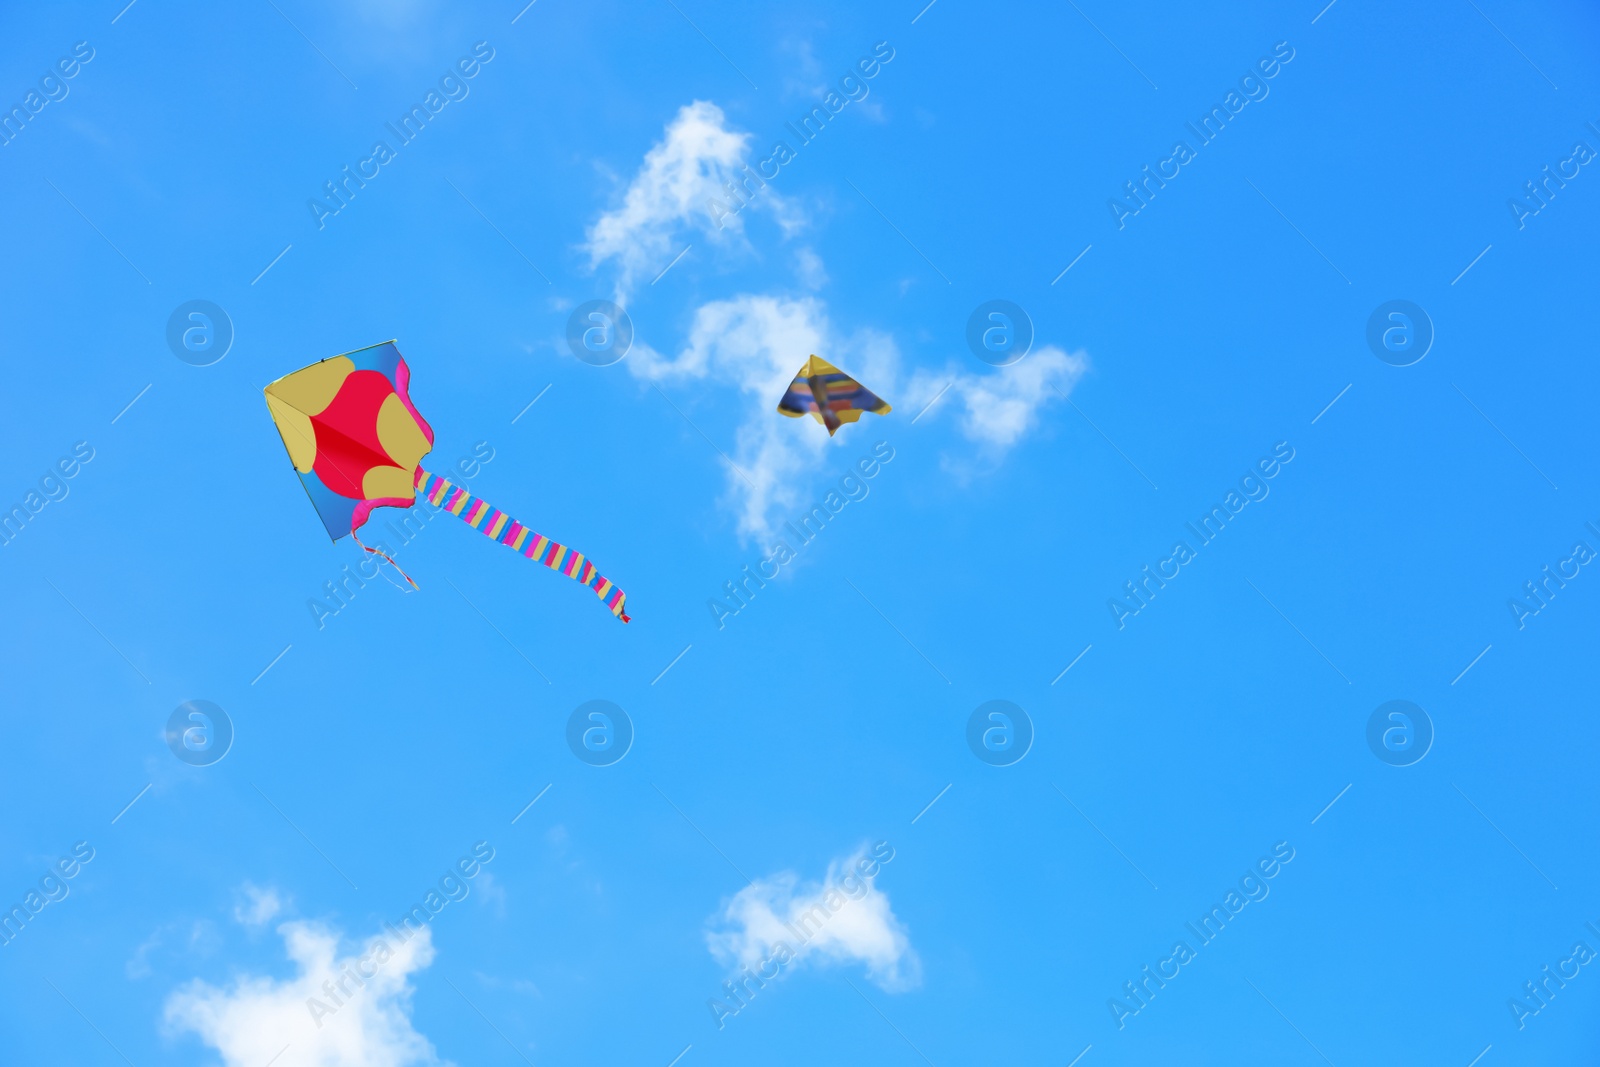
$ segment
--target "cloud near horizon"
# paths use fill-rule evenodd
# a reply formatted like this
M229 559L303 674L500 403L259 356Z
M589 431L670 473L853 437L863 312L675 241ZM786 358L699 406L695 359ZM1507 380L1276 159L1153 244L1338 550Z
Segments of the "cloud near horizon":
M196 979L172 992L163 1009L167 1029L173 1033L192 1032L219 1054L224 1067L260 1067L271 1060L275 1067L451 1067L439 1059L432 1044L412 1027L412 974L428 967L434 958L430 928L424 927L403 944L392 945L386 935L374 935L352 954L339 956L340 933L318 923L291 920L278 927L289 960L297 965L298 975L281 980L262 975L240 974L227 989ZM374 973L361 986L344 975L360 961ZM311 1001L333 1010L312 1012ZM323 984L332 982L336 991L331 995ZM342 977L346 991L337 992Z

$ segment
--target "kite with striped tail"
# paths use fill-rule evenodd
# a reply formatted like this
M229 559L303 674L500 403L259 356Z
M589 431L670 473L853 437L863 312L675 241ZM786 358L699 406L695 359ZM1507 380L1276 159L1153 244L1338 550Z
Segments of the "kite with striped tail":
M264 390L267 405L291 461L331 540L350 535L366 551L399 568L388 553L362 543L358 532L376 507L413 507L418 493L496 540L594 590L615 616L625 623L624 593L600 574L582 554L542 536L446 480L421 469L420 461L433 450L434 432L410 398L410 368L392 340L314 363L268 384ZM400 570L413 589L417 584Z
M431 504L455 515L479 531L531 559L563 574L591 589L623 623L631 621L624 609L625 593L600 574L583 554L540 535L484 501L471 495L447 480L418 467L415 473L414 488Z

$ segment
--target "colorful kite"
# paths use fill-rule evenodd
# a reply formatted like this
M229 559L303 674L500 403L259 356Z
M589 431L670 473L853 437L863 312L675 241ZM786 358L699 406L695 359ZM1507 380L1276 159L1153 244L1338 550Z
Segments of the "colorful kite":
M447 481L420 468L420 460L433 449L434 432L409 400L409 367L392 341L321 361L271 383L264 391L268 407L303 485L332 539L351 534L363 549L395 564L387 555L362 543L356 533L376 506L411 507L418 494L492 538L594 590L607 607L624 623L631 621L624 611L625 593L601 575L584 556L537 533Z
M819 357L811 355L789 387L776 410L789 417L800 417L808 413L826 426L830 437L846 422L856 422L865 410L881 415L891 412L891 406L849 376Z

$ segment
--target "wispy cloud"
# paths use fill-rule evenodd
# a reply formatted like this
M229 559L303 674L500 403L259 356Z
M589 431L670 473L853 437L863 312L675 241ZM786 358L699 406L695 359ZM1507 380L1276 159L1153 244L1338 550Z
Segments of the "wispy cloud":
M212 957L224 943L214 924L205 918L187 922L162 923L142 942L138 945L123 967L129 979L147 979L155 973L151 958L164 948L172 944L174 950L165 954L171 956L181 953L184 959Z
M256 927L264 925L277 916L282 909L282 904L276 891L270 888L263 889L247 882L240 887L240 903L236 904L233 910L234 919L245 926Z
M653 279L682 249L690 231L702 235L694 239L719 244L743 241L743 224L740 214L720 214L721 225L715 224L714 199L732 203L728 186L741 178L750 134L729 128L722 110L708 101L696 101L683 107L665 129L662 139L646 152L641 167L626 188L617 207L602 214L588 231L585 248L594 267L611 261L617 265L616 300L623 304L641 279ZM789 230L800 224L791 205L770 188L762 189L753 203L774 213Z
M936 422L946 411L960 410L958 422L962 435L998 459L1036 425L1041 410L1049 404L1064 401L1088 367L1088 357L1083 351L1068 353L1058 347L1047 344L1029 353L1021 362L989 372L965 371L954 365L941 374L919 371L905 389L907 409L918 413L948 382L950 391L926 413L925 419Z
M764 538L791 512L810 501L811 483L826 465L829 446L845 447L863 436L896 433L938 396L923 418L932 422L954 411L959 432L990 462L997 462L1037 425L1043 407L1064 400L1088 366L1087 355L1045 345L1012 366L974 372L952 365L938 373L921 370L902 383L900 352L892 336L866 328L846 335L832 327L825 304L815 297L746 294L707 303L696 310L684 347L672 358L639 343L626 361L633 374L652 381L706 381L737 390L740 396L732 459L737 469L726 472L727 493L737 512L739 533L750 540ZM832 440L810 419L787 419L775 413L776 404L808 355L829 359L895 405L896 425L857 424Z
M749 294L707 303L696 310L685 345L674 358L664 356L645 345L637 345L627 363L634 374L653 381L706 380L740 392L732 461L738 469L727 472L728 492L738 512L740 533L749 538L765 536L776 523L775 515L802 503L810 476L821 468L831 439L810 420L792 420L776 414L775 406L808 356L816 353L841 365L874 388L893 377L899 356L890 338L869 330L847 337L837 335L829 323L824 305L815 298Z
M665 354L637 339L624 364L636 376L666 388L690 381L734 391L736 418L730 429L725 396L707 389L673 402L728 460L727 499L737 515L738 533L747 540L762 540L809 499L826 463L829 446L845 447L898 430L943 390L943 397L927 414L930 423L956 411L956 427L987 462L996 462L1038 424L1041 410L1068 394L1087 366L1087 357L1046 344L1015 365L988 371L951 365L940 375L922 371L902 381L899 349L890 334L869 327L840 332L830 323L826 305L814 295L772 292L741 294L708 302L695 309L687 336L675 355ZM589 230L586 247L593 265L613 267L618 302L673 261L692 236L698 257L703 240L709 252L748 249L740 214L717 214L710 204L732 198L728 187L742 178L749 134L732 129L716 104L698 100L682 108L651 148L614 209L602 213ZM809 420L785 419L774 408L808 355L826 358L892 403L904 421L894 427L859 425L831 440ZM801 246L793 254L799 289L815 292L828 282L825 263L812 247ZM788 233L799 225L795 206L764 187L751 203L773 212Z

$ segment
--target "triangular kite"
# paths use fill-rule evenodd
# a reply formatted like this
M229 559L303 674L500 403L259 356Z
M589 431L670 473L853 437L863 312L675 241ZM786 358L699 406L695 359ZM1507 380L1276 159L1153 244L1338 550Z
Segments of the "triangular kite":
M848 375L821 358L811 355L779 402L777 410L788 417L799 417L810 414L826 426L831 437L846 422L856 422L865 410L881 415L891 412L891 406Z

